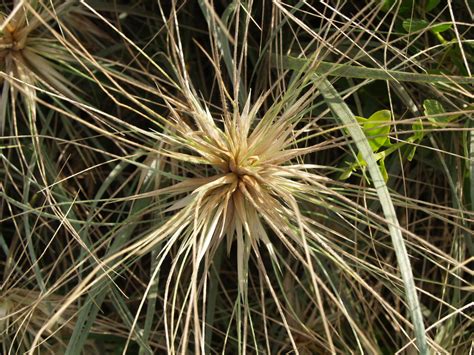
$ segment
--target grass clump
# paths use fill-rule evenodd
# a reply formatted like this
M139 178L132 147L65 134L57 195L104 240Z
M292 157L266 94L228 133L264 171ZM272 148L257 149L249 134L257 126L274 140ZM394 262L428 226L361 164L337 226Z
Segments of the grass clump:
M48 351L52 353L288 353L466 353L471 343L469 262L472 251L473 195L473 149L469 20L462 4L396 1L352 3L267 1L223 2L189 2L16 2L5 6L1 42L2 109L5 134L0 142L1 252L5 257L1 273L0 329L3 353ZM26 105L17 105L17 92Z
M0 122L2 133L5 128L7 114L16 118L15 112L7 113L7 107L12 108L16 106L18 92L22 95L26 108L26 114L34 123L36 120L36 100L38 85L40 85L42 90L52 91L57 94L75 97L71 90L74 85L65 73L76 59L67 46L67 36L73 31L92 34L100 39L102 33L82 14L77 5L70 1L45 4L40 1L15 1L11 3L2 5L4 11L0 13L1 28L0 37L0 64L2 89ZM64 27L63 21L67 21L70 28Z

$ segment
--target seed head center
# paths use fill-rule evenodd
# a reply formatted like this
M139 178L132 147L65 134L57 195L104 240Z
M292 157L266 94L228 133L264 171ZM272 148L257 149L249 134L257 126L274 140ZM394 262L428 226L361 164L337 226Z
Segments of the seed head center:
M229 171L235 174L239 178L246 174L245 168L244 168L235 162L235 159L230 159L229 164Z
M248 190L249 188L253 191L260 190L258 177L262 168L259 164L259 158L256 156L251 156L243 159L236 157L229 159L228 168L228 172L232 173L237 178L238 184L238 190Z
M16 27L10 23L6 26L4 33L0 34L0 49L3 50L20 51L24 49L24 41L22 41L18 39L18 35L16 31Z

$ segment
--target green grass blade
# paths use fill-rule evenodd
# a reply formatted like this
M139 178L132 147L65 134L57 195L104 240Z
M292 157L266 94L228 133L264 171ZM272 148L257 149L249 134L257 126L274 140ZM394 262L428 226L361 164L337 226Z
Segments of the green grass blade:
M98 314L101 306L104 301L107 294L110 290L110 281L106 279L102 287L94 289L89 293L85 302L79 313L78 319L73 332L69 340L68 346L66 350L66 355L71 355L80 354ZM107 252L108 256L119 250L121 246L129 240L135 229L135 225L132 223L119 234L117 236ZM125 162L120 162L112 171L109 176L104 182L101 189L100 188L95 197L99 200L110 185L123 171L128 164ZM141 200L132 206L130 213L132 221L135 213L143 208L149 202L145 200Z
M428 349L423 318L419 302L416 293L416 288L408 255L394 207L390 194L376 161L374 155L367 139L356 119L354 115L332 85L327 79L319 77L315 79L315 84L317 85L327 104L333 113L341 122L346 127L367 164L368 170L371 177L384 213L392 240L401 274L404 284L406 297L414 327L416 337L416 341L420 354L428 354Z
M232 54L230 42L227 36L223 32L222 28L215 24L210 13L210 4L205 0L199 0L198 3L211 31L214 32L217 38L222 55L224 63L228 72L229 77L231 81L234 81L234 71L236 70L234 60ZM237 2L233 2L228 6L224 12L221 25L226 27L228 21L238 5ZM243 90L244 87L242 81L239 84L240 89L238 95L239 102L242 107L245 105L246 96ZM238 83L233 83L234 87Z
M471 210L473 210L474 212L474 130L471 130L468 135L469 139L469 162L470 168L469 166L470 176L469 174L470 182L470 202ZM471 126L473 126L473 123L471 123Z
M224 249L222 244L217 250L216 254L213 260L213 265L210 272L210 279L209 294L207 299L206 320L206 330L205 339L206 353L211 353L212 336L213 334L212 329L214 325L216 312L216 304L218 293L219 281L219 277L218 273L221 267L222 262L224 255Z
M336 76L339 77L364 79L383 80L400 81L424 83L446 83L469 84L474 84L474 77L453 76L433 74L410 73L401 71L370 68L345 64L339 64L320 61L314 71L320 75ZM283 66L292 70L300 70L308 63L307 59L296 58L287 56L283 58Z

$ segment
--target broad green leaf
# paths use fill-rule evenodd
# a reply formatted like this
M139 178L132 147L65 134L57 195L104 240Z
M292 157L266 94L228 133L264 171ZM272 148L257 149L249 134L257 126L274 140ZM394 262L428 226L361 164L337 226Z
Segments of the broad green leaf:
M358 123L362 124L366 122L369 119L359 116L355 116L356 119Z
M446 111L440 102L436 100L432 99L428 99L423 102L424 112L430 122L431 122L436 126L443 126L448 123L453 118L447 115L443 115Z
M420 141L423 139L424 135L424 130L423 125L421 120L416 121L418 122L412 124L413 135L411 136L410 141Z
M437 34L438 33L444 32L452 28L452 23L441 23L443 24L438 24L431 27L430 29L433 33Z
M391 10L390 9L393 5L395 1L396 0L383 0L381 1L382 5L381 9L386 12L387 11Z
M403 27L408 33L413 32L417 32L422 30L428 27L429 23L428 21L420 19L408 19L404 20L402 25Z
M425 10L427 12L429 12L435 8L440 2L440 0L428 0L426 1Z
M418 120L416 123L412 124L412 126L413 134L406 140L410 143L421 142L421 141L424 137L424 130L423 125L421 120ZM411 162L416 152L416 145L412 145L409 151L407 158Z
M391 128L390 124L391 122L391 112L388 110L382 110L376 112L369 117L363 124L363 130L367 137L370 145L373 151L374 152L378 151L382 146L389 144L389 136Z
M378 152L381 147L391 145L389 140L391 116L391 112L388 110L382 110L374 113L368 118L358 116L354 116L365 134L372 150L375 154L375 159L378 163L380 169L385 181L387 181L388 177L384 162L385 156L387 155L385 151ZM360 152L357 156L357 161L353 163L343 171L339 178L340 180L344 180L350 177L353 171L357 169L365 170L367 163Z
M414 0L402 0L400 5L398 7L396 4L397 0L382 0L382 10L385 11L390 11L388 10L396 11L400 14L404 14L406 15L411 13L414 5Z
M426 28L428 28L434 33L440 33L448 30L452 27L452 23L443 23L431 25L428 21L420 19L408 19L404 20L402 25L404 29L408 32L415 32L420 31Z

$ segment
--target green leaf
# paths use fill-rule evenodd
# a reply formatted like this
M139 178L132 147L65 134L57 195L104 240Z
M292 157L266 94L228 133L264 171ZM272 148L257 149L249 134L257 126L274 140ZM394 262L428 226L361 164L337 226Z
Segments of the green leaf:
M394 5L395 3L400 1L394 0L382 0L382 10L386 12L390 10L395 11L396 11L400 14L409 14L411 13L414 6L414 0L402 0L399 6Z
M368 118L358 116L354 116L365 134L368 142L375 156L376 161L378 161L379 166L386 183L388 176L384 163L384 159L386 155L386 151L378 152L381 147L391 145L389 138L390 131L391 113L389 110L382 110L374 113ZM368 165L360 151L357 156L357 160L344 170L338 179L344 180L350 177L353 171L360 168L363 172Z
M355 116L356 119L358 123L363 124L367 121L367 118L366 118L359 116Z
M440 23L442 24L438 24L431 27L430 30L435 34L439 33L444 32L452 28L452 23Z
M447 115L443 115L446 111L440 102L436 100L432 99L428 99L423 102L424 112L430 122L431 122L436 126L443 126L450 122L454 118Z
M395 1L396 0L382 0L382 5L381 9L386 12L390 10L390 9L393 5Z
M416 123L412 124L413 135L406 140L410 143L419 142L424 138L424 130L423 125L421 120L418 120ZM411 162L416 152L416 145L412 145L410 149L407 158Z
M391 128L390 124L391 122L391 112L388 110L382 110L374 113L368 119L363 122L363 130L366 135L368 139L373 152L377 151L383 146L390 143L389 140L389 136Z
M429 23L428 21L420 19L407 19L405 20L404 20L402 25L403 27L408 33L421 31L422 30L428 27Z
M424 136L424 130L423 125L421 120L416 121L418 122L412 124L412 129L414 132L410 140L413 141L418 141L418 142L422 140Z
M425 10L427 12L429 12L435 8L440 2L440 0L428 0L426 1Z

